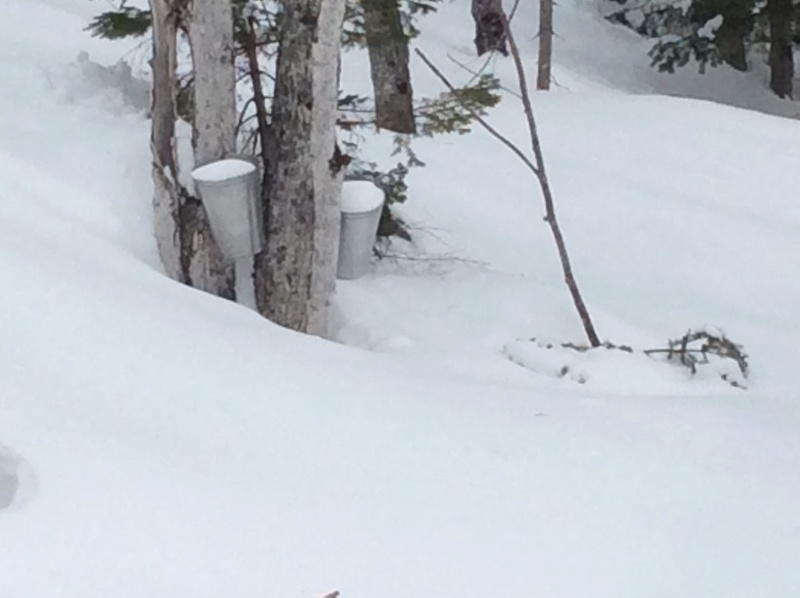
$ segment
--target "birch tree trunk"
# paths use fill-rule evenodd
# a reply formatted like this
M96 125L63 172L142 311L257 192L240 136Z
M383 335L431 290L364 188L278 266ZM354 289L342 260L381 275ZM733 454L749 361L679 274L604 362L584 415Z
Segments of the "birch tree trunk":
M413 94L409 69L409 40L403 28L401 18L398 0L361 0L364 16L364 21L375 101L376 127L410 135L416 132L416 128L413 110Z
M200 166L215 160L223 159L235 151L235 132L237 121L235 86L233 29L233 10L230 0L192 0L190 7L189 36L194 73L194 104L193 145L195 166ZM235 275L233 264L224 258L212 233L206 212L200 201L193 197L184 202L182 212L184 265L189 284L195 287L226 298L235 299Z
M341 45L341 33L345 10L345 1L322 0L318 26L317 42L312 50L314 66L314 113L312 117L312 156L314 161L315 207L314 253L308 333L324 337L328 337L330 308L335 291L338 257L341 210L341 196L344 177L344 169L337 159L339 155L336 132ZM406 97L400 96L399 103L411 110L411 90L409 78ZM405 44L405 76L408 77L408 48ZM412 112L409 127L415 130Z
M193 139L195 166L201 166L212 161L222 159L235 151L235 130L237 122L237 111L235 89L233 22L233 12L230 0L192 0L189 39L194 70L198 74L194 81L194 118Z
M176 162L174 152L175 122L176 115L175 102L176 83L175 79L177 19L172 0L150 0L153 32L152 82L151 129L152 172L154 185L154 224L156 241L163 266L167 275L174 280L186 282L182 266L181 255L180 197Z
M324 334L327 328L326 312L335 283L336 252L338 247L339 173L334 171L335 125L337 97L337 68L345 0L285 0L272 108L272 124L274 140L267 183L266 248L256 259L255 274L256 299L259 312L274 322L294 330Z
M553 0L540 0L539 39L537 80L537 90L549 90L551 81L552 48L553 30Z

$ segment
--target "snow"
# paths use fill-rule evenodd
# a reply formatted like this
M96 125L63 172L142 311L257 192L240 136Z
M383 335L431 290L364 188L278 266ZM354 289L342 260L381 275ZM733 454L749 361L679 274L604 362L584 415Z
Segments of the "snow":
M19 485L19 462L9 450L0 444L0 509L4 509L10 507L17 497L17 492Z
M373 211L383 205L384 201L384 194L382 190L370 181L346 181L343 187L342 196L342 204L341 208L343 213L361 213Z
M603 340L631 346L636 352L548 350L546 344L584 343L544 221L535 179L485 132L413 142L426 166L409 174L409 201L398 210L412 226L415 244L394 243L368 276L337 286L338 344L293 334L238 306L171 282L160 271L152 237L149 124L125 90L81 67L81 51L108 69L125 55L137 76L147 64L139 43L101 43L81 30L99 6L65 0L7 0L0 26L0 188L0 476L13 472L19 482L11 505L0 510L0 596L35 598L319 596L337 588L343 598L374 596L621 598L785 597L800 595L800 433L796 364L800 295L800 208L797 201L800 122L767 114L798 114L797 103L772 100L757 78L722 70L662 77L647 69L641 40L600 20L589 0L565 0L558 4L555 77L564 88L533 98L559 217L587 303ZM710 371L693 378L681 367L651 360L640 353L703 325L719 326L752 356L748 390L732 388ZM417 42L456 81L470 77L447 54L472 67L470 16L462 5L443 3ZM519 104L510 93L488 118L522 147L528 147ZM535 10L530 2L517 15L527 65L535 69ZM364 55L347 53L342 74L355 93L369 87ZM414 62L415 94L440 93L438 80ZM515 85L508 60L492 62L507 88ZM368 148L389 148L391 138L375 135ZM727 98L734 107L698 100ZM558 376L565 364L576 376Z
M257 169L254 164L240 159L223 159L197 168L192 171L193 178L198 181L208 183L218 183L246 175L253 172Z
M718 28L722 25L723 21L722 15L717 15L717 16L708 21L703 27L698 30L698 35L701 37L705 37L711 39L713 39L714 34Z

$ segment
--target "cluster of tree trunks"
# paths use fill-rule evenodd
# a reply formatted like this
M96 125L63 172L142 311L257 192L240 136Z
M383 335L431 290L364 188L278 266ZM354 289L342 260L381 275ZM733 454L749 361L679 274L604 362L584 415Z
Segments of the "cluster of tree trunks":
M261 131L265 249L254 258L253 274L258 311L270 319L292 329L326 336L330 303L335 285L340 211L339 204L343 175L336 138L336 126L340 46L346 0L283 0L279 50L269 125L262 104L258 119ZM195 167L235 154L237 118L233 5L230 0L150 0L153 30L152 146L156 240L166 273L174 279L224 298L235 299L234 268L220 252L201 201L188 186L176 153L177 38L179 30L187 31L194 68L193 150ZM398 0L361 0L375 98L377 127L411 135L416 132L409 62L409 38L404 29ZM736 69L747 69L746 38L753 26L753 0L696 0L696 18L724 13L724 20L716 32L715 43L722 58ZM767 0L770 40L771 89L782 98L792 96L794 16L792 0ZM508 22L501 0L470 0L476 29L475 44L478 55L496 51L507 56ZM540 0L538 89L549 89L553 30L553 0ZM248 55L254 76L260 73L254 44ZM256 94L264 95L255 79Z
M693 18L698 25L702 25L719 14L724 18L714 34L714 44L722 60L737 70L748 71L747 49L749 37L754 28L757 3L753 0L695 0L692 6ZM793 57L793 41L796 17L792 0L766 0L766 14L769 26L769 55L768 60L771 72L770 87L780 97L791 97L793 90L794 64Z
M263 139L270 138L263 150L265 229L268 233L265 250L254 259L254 279L258 311L275 322L299 331L327 335L327 315L335 283L338 244L339 204L343 172L333 158L336 147L336 120L340 43L345 0L286 0L283 5L280 47L269 131L261 131ZM222 297L235 299L234 266L225 259L215 241L203 205L192 189L181 185L186 179L176 156L176 42L179 29L188 31L194 70L193 150L195 167L236 153L235 134L238 115L235 90L233 5L227 0L151 0L153 40L152 144L156 241L166 273L173 279Z

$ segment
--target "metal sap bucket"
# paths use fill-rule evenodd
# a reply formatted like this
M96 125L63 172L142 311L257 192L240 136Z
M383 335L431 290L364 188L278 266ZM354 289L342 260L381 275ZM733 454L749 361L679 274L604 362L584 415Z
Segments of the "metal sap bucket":
M371 181L346 181L343 186L340 237L337 278L347 280L360 278L368 272L384 202L384 192Z
M227 158L204 165L192 171L192 177L196 184L198 192L208 215L211 228L215 238L223 254L231 261L254 255L262 250L264 241L262 216L258 194L258 169L252 161L240 158Z

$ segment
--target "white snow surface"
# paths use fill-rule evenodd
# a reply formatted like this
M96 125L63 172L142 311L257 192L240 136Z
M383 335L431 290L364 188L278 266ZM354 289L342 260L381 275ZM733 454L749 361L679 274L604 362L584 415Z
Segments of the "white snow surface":
M222 159L197 168L192 171L192 176L196 181L208 182L212 183L225 181L249 174L256 170L255 164L239 159Z
M343 186L341 204L341 210L345 213L358 213L369 212L378 208L384 203L384 192L371 181L346 181Z
M161 273L152 237L149 123L130 99L130 72L122 85L75 65L114 65L124 56L136 75L146 71L147 42L103 43L82 31L100 5L72 0L5 0L0 28L0 277L3 334L0 338L0 468L18 478L13 504L0 511L0 596L13 598L312 597L337 589L343 598L371 597L784 598L800 595L800 405L796 381L800 294L799 122L778 115L798 114L797 104L771 98L756 73L746 77L726 69L664 77L647 68L646 42L601 20L590 0L562 0L556 9L556 90L534 99L559 217L585 299L603 339L643 350L700 325L718 326L743 346L752 358L747 391L634 353L546 351L543 346L584 340L563 283L534 178L485 132L414 142L427 167L411 170L408 202L398 210L412 226L415 244L394 243L368 277L338 284L337 340L352 347L290 333L242 307L173 283ZM416 43L455 81L470 78L447 54L476 70L469 12L463 3L443 3ZM519 104L510 92L488 118L514 141L528 148ZM516 18L527 65L535 73L535 4L524 2ZM370 83L364 54L347 53L343 71L346 88L364 92ZM414 61L415 94L432 96L442 90L437 80ZM512 66L499 57L491 64L509 90L514 87ZM390 147L389 135L369 139L370 151ZM560 376L562 360L576 375Z

